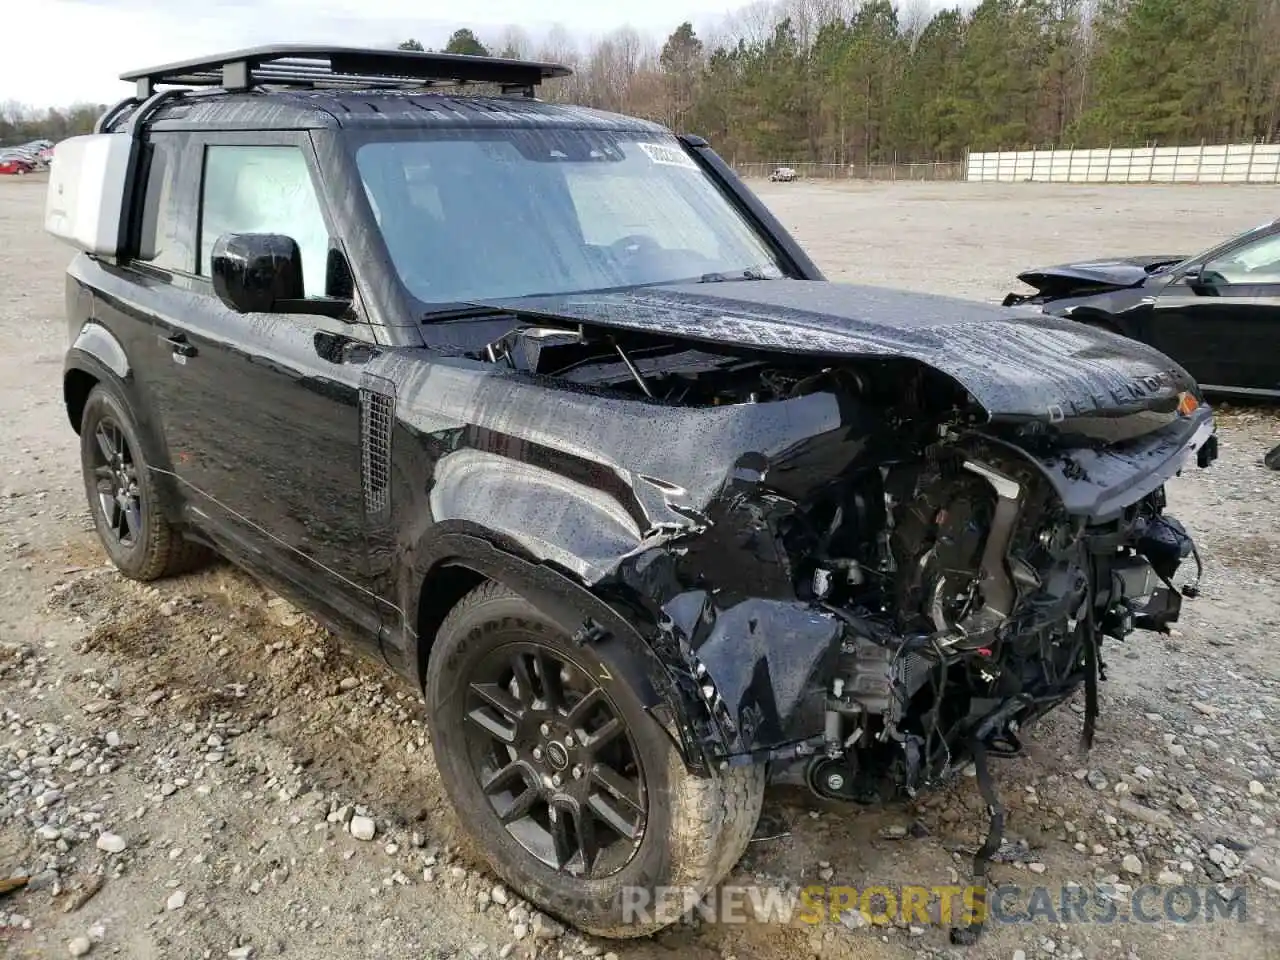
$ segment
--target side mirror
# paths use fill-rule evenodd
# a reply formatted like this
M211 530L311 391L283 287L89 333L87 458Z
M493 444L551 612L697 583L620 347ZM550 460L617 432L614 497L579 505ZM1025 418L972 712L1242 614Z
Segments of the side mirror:
M1202 295L1220 295L1219 285L1227 282L1222 275L1211 269L1207 269L1205 265L1196 265L1182 275L1181 282L1188 286L1196 293Z
M351 307L351 300L330 298L306 298L301 253L296 240L281 234L227 233L216 239L211 256L210 272L214 292L227 307L241 313L299 313L343 317Z
M305 298L300 249L296 242L287 236L272 234L230 234L220 235L213 247L210 273L215 294L229 308L242 313L278 312L277 304L283 301L295 301Z

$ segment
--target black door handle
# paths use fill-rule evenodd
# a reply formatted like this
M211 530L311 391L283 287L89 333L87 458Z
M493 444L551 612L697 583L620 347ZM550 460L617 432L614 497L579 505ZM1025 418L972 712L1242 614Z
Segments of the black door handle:
M159 338L165 343L170 346L175 357L181 357L185 358L197 356L197 349L187 341L185 335L179 333L171 336Z

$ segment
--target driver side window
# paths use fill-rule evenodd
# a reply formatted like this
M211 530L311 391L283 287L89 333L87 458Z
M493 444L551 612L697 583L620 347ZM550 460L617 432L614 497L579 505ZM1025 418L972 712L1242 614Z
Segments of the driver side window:
M266 146L212 145L206 148L201 203L199 274L208 278L212 250L217 238L226 233L270 233L286 235L296 241L301 254L306 297L324 297L329 236L302 150L293 146Z
M1280 234L1274 234L1245 244L1205 264L1201 274L1219 283L1256 285L1261 284L1280 284Z

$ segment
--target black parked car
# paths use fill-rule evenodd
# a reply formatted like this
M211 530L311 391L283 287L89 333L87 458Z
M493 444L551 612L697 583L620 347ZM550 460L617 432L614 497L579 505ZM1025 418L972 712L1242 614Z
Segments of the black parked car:
M1036 289L1035 294L1008 294L1003 305L1035 305L1045 312L1115 331L1157 347L1184 366L1208 392L1280 399L1280 352L1274 348L1280 333L1280 219L1248 231L1198 255L1154 255L1108 259L1037 269L1020 274L1018 279Z
M668 885L697 897L730 870L753 834L766 778L798 780L823 797L863 803L944 783L974 759L983 793L996 804L985 758L1015 752L1026 726L1085 686L1092 730L1102 638L1167 627L1179 614L1174 575L1193 544L1165 507L1164 483L1187 464L1215 458L1212 415L1187 372L1153 349L1079 324L944 298L830 283L706 142L643 121L534 100L534 85L565 70L554 65L412 53L279 47L133 73L139 93L105 115L96 134L60 144L48 201L48 229L82 249L69 269L65 406L80 439L87 493L105 549L124 574L142 581L186 570L213 548L273 584L354 644L423 688L438 768L461 817L498 873L533 902L584 930L611 937L644 934L678 918L623 894ZM490 97L429 89L461 80L497 87Z

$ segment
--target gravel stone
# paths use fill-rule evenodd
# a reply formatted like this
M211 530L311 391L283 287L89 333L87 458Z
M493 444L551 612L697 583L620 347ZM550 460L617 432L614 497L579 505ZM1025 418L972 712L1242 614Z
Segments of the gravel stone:
M98 850L111 854L118 854L126 850L128 845L126 840L122 837L116 834L109 832L104 832L98 836L95 844Z

